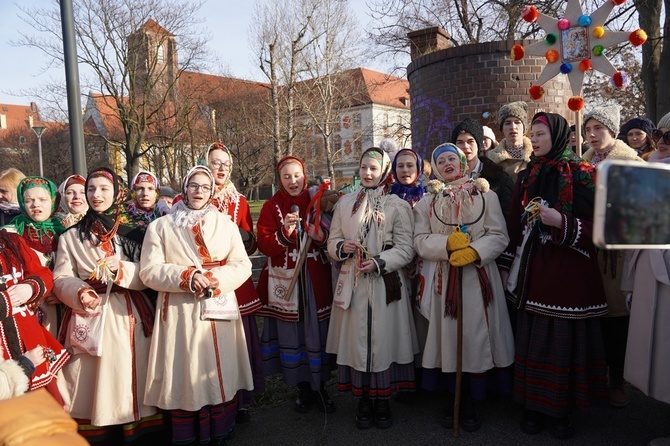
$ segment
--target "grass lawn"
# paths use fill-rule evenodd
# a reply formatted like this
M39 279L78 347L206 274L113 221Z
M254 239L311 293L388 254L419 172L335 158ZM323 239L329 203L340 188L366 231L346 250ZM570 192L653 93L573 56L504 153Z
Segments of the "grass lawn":
M267 200L259 200L255 201L250 201L248 202L252 216L252 217L255 223L256 222L259 216L261 208L266 201Z

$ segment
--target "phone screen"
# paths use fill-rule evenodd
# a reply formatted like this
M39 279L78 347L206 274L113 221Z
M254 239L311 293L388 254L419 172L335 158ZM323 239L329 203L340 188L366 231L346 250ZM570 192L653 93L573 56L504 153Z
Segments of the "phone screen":
M610 160L599 164L597 173L596 206L594 217L594 243L600 247L616 249L670 248L670 165L665 164L621 161Z

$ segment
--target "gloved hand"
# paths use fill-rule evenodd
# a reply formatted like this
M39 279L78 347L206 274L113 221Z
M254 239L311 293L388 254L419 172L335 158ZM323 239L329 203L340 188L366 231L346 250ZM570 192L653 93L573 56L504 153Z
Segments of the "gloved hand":
M340 195L339 195L338 191L330 190L324 190L320 201L321 211L324 212L332 212L335 205L339 199Z
M465 233L457 230L448 236L446 248L448 252L452 252L469 247L470 241L469 236Z
M452 253L449 258L449 261L452 266L460 267L465 266L479 260L479 255L472 247L467 247L456 251Z

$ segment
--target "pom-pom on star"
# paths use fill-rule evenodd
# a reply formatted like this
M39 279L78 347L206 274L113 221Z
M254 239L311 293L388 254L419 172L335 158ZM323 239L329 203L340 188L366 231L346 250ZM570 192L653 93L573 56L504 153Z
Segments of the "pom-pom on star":
M511 56L513 61L521 60L524 56L525 55L525 51L522 45L515 44L512 48L511 52Z
M617 88L624 89L628 86L629 82L629 79L628 74L622 71L618 71L613 75L611 80L613 85Z
M591 69L591 63L589 59L584 59L586 60L582 60L579 64L579 69L582 71L587 71Z
M647 35L645 31L641 29L638 29L630 34L628 39L630 43L634 46L640 46L645 43L647 39Z
M535 6L526 6L522 11L522 18L526 21L530 23L534 22L538 17L538 11Z
M568 108L573 111L576 112L582 109L584 105L584 99L580 96L572 96L568 101Z
M543 87L538 85L534 85L529 89L529 93L532 99L537 100L541 99L544 95L545 91Z

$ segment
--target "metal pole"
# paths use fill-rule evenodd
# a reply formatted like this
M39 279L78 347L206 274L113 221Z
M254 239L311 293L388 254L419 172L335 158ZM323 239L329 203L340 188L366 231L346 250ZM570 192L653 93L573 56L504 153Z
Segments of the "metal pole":
M39 135L38 138L38 148L39 168L39 172L40 176L44 177L43 171L43 167L42 150L41 139L41 135Z
M64 54L64 60L66 76L68 111L70 133L72 166L72 172L86 177L86 164L85 149L83 131L83 120L81 104L79 78L77 59L72 0L60 0L60 6L63 38Z

